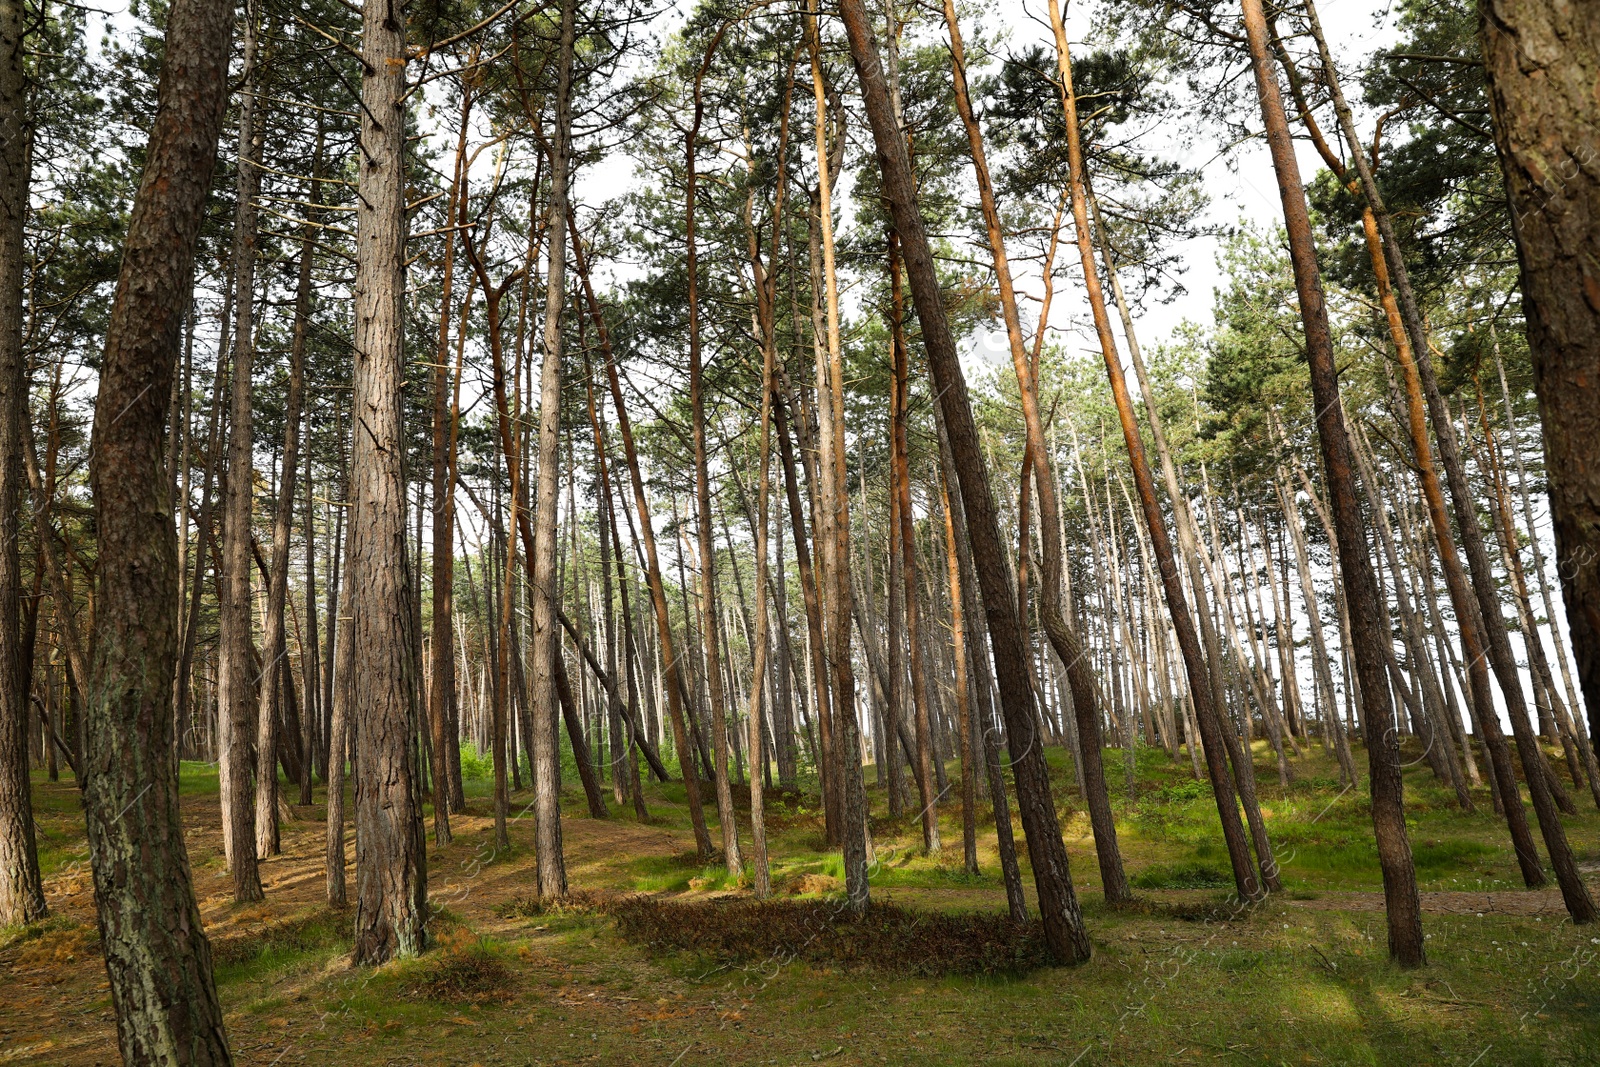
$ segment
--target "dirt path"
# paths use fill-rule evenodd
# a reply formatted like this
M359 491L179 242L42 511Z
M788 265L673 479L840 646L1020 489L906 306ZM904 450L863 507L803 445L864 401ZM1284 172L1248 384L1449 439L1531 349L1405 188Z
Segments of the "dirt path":
M29 937L0 949L0 1064L120 1064L107 979L100 954L87 852L83 850L45 881L51 917ZM320 809L298 808L282 828L282 854L261 860L261 878L267 898L261 903L235 907L223 860L220 815L215 794L183 796L181 805L195 890L214 953L225 956L274 925L321 910L325 903L324 830ZM533 894L532 816L512 825L513 855L492 863L493 819L477 799L467 812L451 818L456 840L442 850L429 843L430 899L449 908L465 925L488 932L503 924L496 910L508 901ZM562 820L568 875L575 888L614 884L619 861L653 856L666 857L692 848L692 839L671 830L624 821L571 818ZM35 787L56 807L77 807L74 787L64 784ZM237 1054L243 1051L234 1011L227 1012ZM350 887L353 892L354 834L347 839ZM513 816L528 798L513 798Z

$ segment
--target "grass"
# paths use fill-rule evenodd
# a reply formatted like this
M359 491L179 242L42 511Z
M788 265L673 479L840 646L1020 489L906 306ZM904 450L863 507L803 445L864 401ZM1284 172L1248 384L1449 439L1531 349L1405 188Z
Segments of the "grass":
M568 877L580 898L560 904L533 896L533 820L512 823L513 851L485 863L487 779L468 779L472 816L458 817L456 843L428 851L436 909L427 954L371 971L347 968L351 915L307 903L320 893L319 824L306 815L291 828L307 835L303 863L310 886L299 898L269 888L268 904L240 912L222 900L207 906L220 989L239 1062L440 1063L687 1063L1300 1064L1588 1064L1600 1042L1600 936L1558 915L1466 909L1425 917L1429 966L1407 973L1387 962L1384 915L1360 902L1381 889L1365 787L1341 789L1335 764L1314 744L1286 789L1264 744L1255 748L1258 785L1286 890L1260 907L1241 910L1230 902L1231 877L1210 789L1158 750L1136 750L1134 790L1128 791L1121 752L1105 754L1121 848L1139 905L1109 909L1100 898L1093 843L1069 762L1058 748L1047 751L1063 831L1095 954L1079 968L1039 967L1029 927L1009 928L991 821L980 820L978 875L962 869L959 804L942 808L943 856L922 856L915 822L884 818L885 794L867 768L876 855L869 926L839 922L842 859L824 846L814 781L770 804L769 836L776 901L756 904L739 878L693 854L682 784L650 785L648 826L620 812L604 823L588 819L575 775L564 777ZM1525 900L1504 828L1481 789L1477 815L1458 813L1451 792L1418 764L1405 771L1408 824L1422 890L1494 891L1497 903ZM92 918L86 914L0 935L0 968L19 976L0 995L4 1027L26 1026L77 980L95 1019L109 1012ZM86 879L81 814L72 787L39 778L36 791L43 859L53 888ZM1588 809L1564 822L1580 862L1600 860L1600 816ZM182 766L186 811L211 811L216 772L202 763ZM211 845L190 845L197 881L226 886ZM104 1050L84 1036L80 1053L45 1054L38 1062L90 1063ZM39 1031L67 1047L76 1023ZM0 1034L0 1062L12 1057L15 1031ZM1032 884L1018 825L1025 885Z

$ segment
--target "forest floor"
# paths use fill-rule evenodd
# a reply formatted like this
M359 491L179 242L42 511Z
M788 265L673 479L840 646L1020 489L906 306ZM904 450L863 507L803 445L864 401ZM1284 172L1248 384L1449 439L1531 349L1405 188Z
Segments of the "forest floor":
M1210 791L1157 749L1138 751L1135 795L1128 795L1122 753L1107 752L1123 853L1141 903L1114 910L1103 903L1088 825L1061 752L1049 753L1069 850L1095 953L1087 964L1007 976L923 977L898 966L846 967L774 957L744 962L669 951L625 939L605 907L544 910L528 905L535 886L531 793L513 797L512 851L495 856L487 781L470 782L468 812L453 817L454 843L428 852L435 948L422 957L360 972L347 966L351 915L324 906L322 803L295 809L283 828L283 854L262 861L265 903L234 907L223 864L214 767L185 762L181 780L189 853L236 1062L255 1065L612 1064L1120 1064L1600 1064L1600 928L1574 928L1555 889L1525 890L1485 788L1476 815L1463 815L1422 765L1406 770L1408 816L1423 894L1429 966L1407 973L1387 962L1381 890L1365 790L1340 790L1333 763L1317 751L1295 762L1297 781L1282 789L1268 751L1258 744L1255 763L1264 809L1283 870L1284 891L1248 910L1228 906L1229 878ZM110 995L98 945L83 823L74 785L36 777L34 792L51 919L0 933L0 1064L117 1064ZM589 819L574 781L565 798L563 829L570 886L605 900L643 892L682 902L749 893L695 860L681 784L647 787L651 821ZM873 898L924 911L1004 911L992 819L979 821L981 875L962 871L959 802L946 805L942 858L921 857L916 823L884 817L885 792L873 785ZM768 831L778 897L826 897L839 891L840 857L824 850L814 796L771 795ZM1565 825L1588 877L1600 877L1600 816L1579 790L1580 813Z

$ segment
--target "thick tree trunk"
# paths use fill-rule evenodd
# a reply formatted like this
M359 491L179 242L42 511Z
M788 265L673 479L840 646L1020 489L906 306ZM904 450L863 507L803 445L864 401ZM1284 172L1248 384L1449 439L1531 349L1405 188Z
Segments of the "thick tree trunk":
M350 724L355 738L356 903L353 961L360 966L419 953L425 945L426 857L415 739L419 723L418 690L410 628L413 623L407 549L403 422L405 191L405 30L400 12L383 0L368 0L363 7L361 113L357 222L348 613L351 618Z
M1038 734L1033 698L1027 679L1030 669L1013 590L1005 572L1003 547L971 407L917 201L914 178L905 146L894 118L875 41L861 0L841 0L840 8L883 172L883 187L905 254L906 264L936 392L940 400L958 476L988 621L1022 813L1048 944L1056 958L1071 963L1086 961L1091 950L1073 886Z
M210 951L193 891L180 817L171 702L176 650L176 546L162 452L180 331L191 297L193 260L215 163L217 142L227 101L227 70L234 11L227 5L176 0L167 17L167 41L143 175L132 208L100 372L90 470L99 534L92 666L85 683L83 794L99 928L117 1020L120 1051L126 1064L214 1065L231 1063L211 970Z
M1594 462L1594 442L1600 435L1600 256L1600 123L1595 106L1594 85L1600 74L1600 11L1590 4L1564 5L1522 0L1480 0L1482 39L1494 132L1512 209L1526 326L1540 406L1557 559L1581 689L1588 712L1590 739L1600 739L1600 469Z
M32 810L28 746L31 709L25 671L20 612L22 573L19 543L23 437L31 432L28 401L29 375L23 344L22 296L26 253L24 225L28 210L31 139L24 129L28 95L24 70L24 5L18 0L0 0L0 926L37 921L47 914L39 866Z

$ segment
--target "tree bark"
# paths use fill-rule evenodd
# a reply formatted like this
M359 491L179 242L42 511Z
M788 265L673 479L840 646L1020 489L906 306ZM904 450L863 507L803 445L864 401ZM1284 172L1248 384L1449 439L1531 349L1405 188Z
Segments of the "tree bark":
M551 179L547 235L546 303L543 330L537 490L533 507L536 526L530 571L532 606L532 684L529 703L534 719L532 766L535 781L538 890L541 897L564 897L568 889L562 849L559 785L560 759L556 719L555 669L560 652L555 610L561 593L556 580L557 524L562 364L561 314L565 304L572 79L576 0L562 0L560 17L554 135L550 149Z
M29 204L30 139L23 126L28 111L24 53L26 14L21 0L0 0L0 927L37 921L47 914L39 865L32 808L28 744L31 707L26 684L21 622L22 565L18 538L21 527L22 450L24 434L30 434L28 365L23 346L22 300L26 254L24 226Z
M1600 70L1600 12L1591 5L1563 5L1516 0L1481 0L1479 8L1491 117L1510 204L1518 254L1523 309L1541 415L1557 559L1580 685L1588 712L1590 740L1600 739L1600 469L1593 461L1593 443L1600 435L1600 238L1600 126L1592 90Z
M227 101L227 72L234 11L227 5L176 0L168 13L166 46L143 174L133 203L99 377L90 471L99 535L92 667L85 682L83 794L98 920L123 1060L129 1064L221 1065L231 1062L203 924L195 901L180 817L172 697L176 650L176 548L162 448L181 327L191 299L193 263Z
M357 241L351 462L348 612L351 618L350 724L355 737L356 905L353 962L363 966L419 953L425 945L426 857L415 739L419 723L418 682L410 632L412 600L408 575L403 420L405 193L405 29L401 13L385 0L367 0L363 7L360 163L358 174Z

